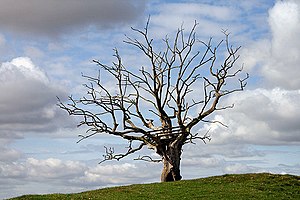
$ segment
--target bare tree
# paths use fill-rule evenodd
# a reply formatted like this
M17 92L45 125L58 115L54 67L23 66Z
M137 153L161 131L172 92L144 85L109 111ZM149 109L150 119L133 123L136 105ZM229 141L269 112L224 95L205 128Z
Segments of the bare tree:
M136 68L124 66L117 49L113 50L116 61L109 66L97 60L93 60L100 68L98 77L82 75L90 82L85 85L87 92L87 96L76 100L70 95L68 104L59 101L59 106L71 115L81 116L82 120L78 126L88 126L87 134L80 136L82 140L98 134L108 134L120 137L128 141L129 145L126 152L117 154L112 147L105 147L104 161L111 160L119 160L146 147L156 152L162 159L156 160L148 155L140 156L136 159L156 162L163 161L163 168L160 181L175 181L181 179L180 166L183 145L200 139L204 142L211 140L209 133L198 134L192 131L193 127L201 122L206 123L217 123L207 118L214 112L234 107L231 105L218 107L219 103L223 97L244 89L249 74L244 74L243 78L239 78L244 67L236 67L236 63L239 57L238 52L240 47L234 48L229 43L229 34L224 30L224 39L214 45L212 38L205 42L198 40L195 31L198 24L196 22L187 34L182 27L178 29L172 41L167 37L159 44L149 37L149 19L144 30L132 28L132 31L143 39L138 39L127 36L124 42L138 49L147 61L144 66ZM116 85L113 89L105 84L105 80L100 80L103 75L115 81ZM154 48L158 46L163 46L161 51Z

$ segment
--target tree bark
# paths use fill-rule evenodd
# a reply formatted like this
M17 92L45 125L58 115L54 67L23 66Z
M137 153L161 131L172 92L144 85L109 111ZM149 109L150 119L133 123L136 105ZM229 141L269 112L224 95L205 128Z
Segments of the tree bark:
M163 157L163 168L161 176L161 182L168 182L181 180L182 177L180 173L180 168L181 152L181 148L171 146L167 146L167 148Z

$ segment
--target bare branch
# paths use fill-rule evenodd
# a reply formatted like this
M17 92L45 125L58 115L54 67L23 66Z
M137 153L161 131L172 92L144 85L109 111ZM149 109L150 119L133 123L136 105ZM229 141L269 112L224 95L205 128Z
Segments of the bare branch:
M145 144L146 143L141 143L138 147L134 148L132 146L132 142L130 139L128 149L126 153L122 154L115 154L115 151L113 147L106 148L108 147L104 146L105 150L105 154L103 155L104 159L98 163L100 164L106 161L111 160L115 160L119 161L121 159L142 149Z
M185 143L190 143L195 144L194 141L194 140L198 139L202 140L204 144L206 144L208 140L210 143L211 139L211 136L207 133L209 133L210 129L202 136L199 136L199 134L200 133L190 134L189 135L186 139Z
M154 163L162 162L162 159L153 159L152 157L148 156L138 156L140 157L133 159L136 160L140 160L148 162L156 162Z

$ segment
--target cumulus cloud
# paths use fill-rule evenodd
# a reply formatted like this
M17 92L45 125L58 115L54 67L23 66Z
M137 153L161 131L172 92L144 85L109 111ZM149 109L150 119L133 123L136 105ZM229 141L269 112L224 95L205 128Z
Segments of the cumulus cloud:
M46 77L45 73L40 70L39 68L34 65L30 58L26 57L20 57L13 59L11 62L3 63L0 69L1 75L0 79L2 83L10 81L17 81L20 77L21 76L27 79L34 78L32 79L37 80L46 83L48 82L48 78Z
M28 158L24 161L4 162L0 161L0 190L1 188L0 198L7 198L24 194L33 193L51 193L53 189L53 185L64 188L61 192L66 192L67 182L74 177L81 176L87 168L85 165L77 161L62 161L58 159L53 158L43 159ZM69 191L74 192L71 186ZM40 188L37 190L36 188ZM55 191L57 192L57 188Z
M267 145L294 144L299 144L300 140L299 132L300 128L299 122L300 120L299 114L300 110L300 90L295 90L291 91L277 88L271 90L261 89L245 91L239 94L234 95L227 99L227 102L235 103L235 108L224 111L220 115L216 115L214 119L224 123L229 126L227 128L214 124L207 127L210 128L210 132L213 136L213 143L233 143L252 144Z
M58 159L53 158L49 158L45 160L40 160L33 158L28 158L25 164L27 169L28 177L34 177L38 179L38 180L45 179L64 178L69 177L69 178L79 174L83 173L86 167L84 165L77 161L62 161Z
M1 29L5 29L22 33L40 33L46 35L57 35L63 32L68 31L71 29L79 29L84 26L95 25L102 28L110 27L116 25L120 26L125 23L132 21L141 16L145 8L145 0L134 0L124 1L112 0L108 1L104 0L91 0L87 1L75 0L52 1L42 0L29 0L25 1L19 0L18 1L4 0L0 1L0 24Z
M0 92L1 96L0 103L0 123L1 137L16 137L17 133L24 133L28 131L53 131L59 128L59 126L63 126L62 121L64 115L58 109L56 105L56 96L65 96L63 89L50 82L45 73L36 66L33 63L28 57L18 57L9 62L2 63L0 67Z
M144 173L146 165L139 165L131 163L121 163L123 164L101 165L97 165L99 166L89 168L89 170L85 171L84 175L80 177L76 177L70 181L72 184L84 186L111 185L116 185L133 183L146 182L152 179L154 174L152 173ZM159 176L157 173L157 179Z
M287 89L300 89L300 78L299 80L300 73L299 69L300 57L300 42L299 38L300 32L300 1L286 0L288 1L278 1L273 8L269 9L269 16L268 20L272 36L272 40L263 39L256 42L244 50L243 55L247 67L252 68L256 68L261 74L270 87L279 87Z
M150 166L153 170L152 164L136 164L124 163L108 165L96 165L89 166L85 163L77 161L68 160L64 161L54 158L41 159L31 158L27 158L26 160L22 161L4 163L0 161L0 185L7 193L11 195L11 191L14 191L16 196L22 194L22 187L19 185L27 185L26 192L29 193L49 193L54 184L57 192L57 187L61 186L64 190L60 192L79 192L85 189L89 188L89 189L102 187L112 185L120 185L154 181L152 180L154 176L158 178L160 174L152 173L145 173ZM39 190L37 192L36 187L27 187L36 185L37 184L42 184L46 186L45 188L39 186ZM10 182L11 186L10 188L5 188L5 183ZM0 198L3 197L0 193Z

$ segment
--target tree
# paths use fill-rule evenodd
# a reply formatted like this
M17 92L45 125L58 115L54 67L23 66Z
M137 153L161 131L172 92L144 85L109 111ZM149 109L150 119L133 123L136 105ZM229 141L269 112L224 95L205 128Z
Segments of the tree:
M106 153L103 161L112 160L119 160L146 147L156 152L161 159L157 161L148 155L140 156L136 159L156 162L163 161L163 169L161 175L161 182L181 180L180 165L183 145L199 140L205 142L211 139L208 132L201 135L192 131L193 127L201 122L206 123L219 123L225 126L222 122L212 120L208 118L212 113L233 107L233 105L219 106L221 98L236 92L244 90L248 74L239 77L243 70L243 66L237 67L238 53L240 47L234 48L229 43L229 34L223 30L225 38L214 46L212 38L205 42L198 40L196 36L197 22L187 34L182 27L178 29L172 41L167 37L162 40L163 50L158 50L154 48L160 45L149 36L149 20L143 30L132 28L132 31L143 39L138 39L127 36L124 42L131 46L136 47L148 62L143 67L135 68L125 66L117 49L114 49L114 56L116 60L111 65L107 65L97 60L93 60L99 67L99 75L96 77L83 75L90 83L85 85L88 94L79 100L70 96L68 105L59 100L59 106L73 116L81 116L82 120L78 126L88 126L87 134L80 136L82 140L98 134L108 134L120 137L129 143L128 150L124 153L117 154L112 147L105 147ZM117 83L113 89L105 84L105 80L100 80L104 73ZM219 50L223 54L218 56Z

